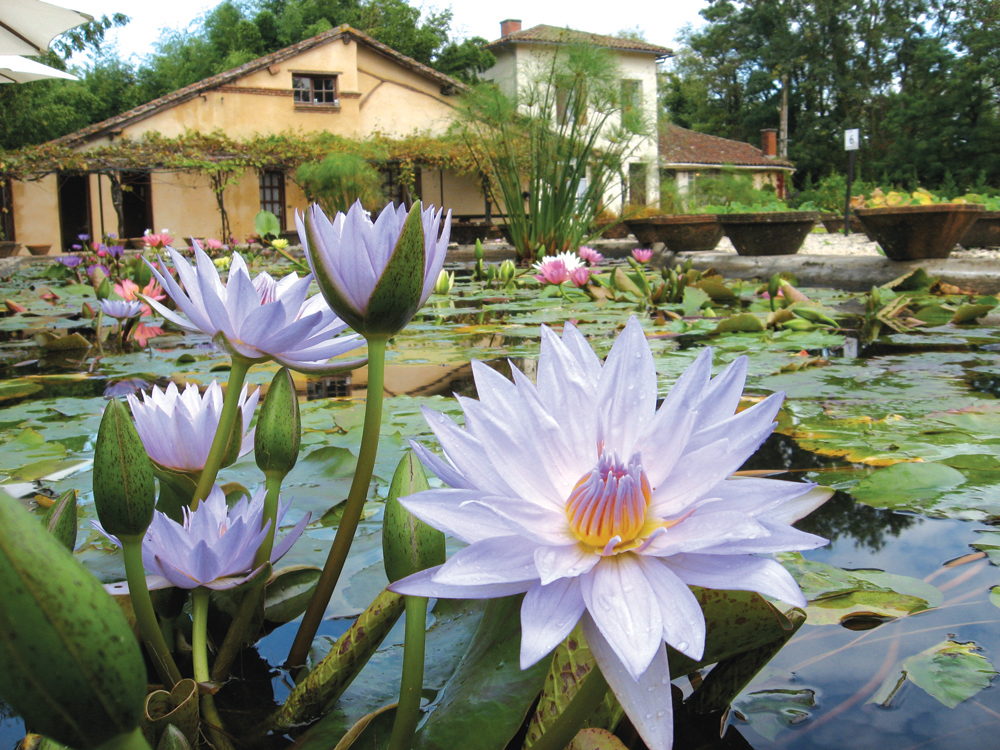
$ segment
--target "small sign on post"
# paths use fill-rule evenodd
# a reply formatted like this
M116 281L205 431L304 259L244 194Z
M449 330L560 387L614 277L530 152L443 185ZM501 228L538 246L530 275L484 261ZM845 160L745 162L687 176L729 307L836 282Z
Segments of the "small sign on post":
M845 237L850 233L850 211L851 191L856 153L860 146L860 129L847 129L844 135L845 149L848 153L848 169L846 183L846 194L844 220L844 231Z

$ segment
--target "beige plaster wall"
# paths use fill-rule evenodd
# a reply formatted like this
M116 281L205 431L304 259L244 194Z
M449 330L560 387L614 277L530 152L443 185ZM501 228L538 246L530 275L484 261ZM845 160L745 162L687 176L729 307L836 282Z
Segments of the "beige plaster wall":
M454 215L467 215L482 216L485 211L485 201L480 188L480 180L470 175L460 176L448 171L423 169L421 173L421 200L425 203L451 210ZM497 214L497 209L493 206L493 214ZM442 185L444 190L442 199Z
M53 254L61 250L61 242L58 205L57 180L55 175L48 175L38 181L24 182L16 181L12 182L12 194L16 240L23 245L32 244L51 244Z

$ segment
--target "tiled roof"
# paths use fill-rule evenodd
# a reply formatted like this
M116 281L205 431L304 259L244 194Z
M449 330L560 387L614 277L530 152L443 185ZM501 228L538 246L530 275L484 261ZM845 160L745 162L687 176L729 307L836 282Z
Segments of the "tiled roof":
M794 169L794 165L788 161L766 156L762 150L747 143L700 133L671 124L667 124L660 129L659 144L660 165L664 167L675 165L718 165L755 166L775 168Z
M653 54L659 57L668 57L674 55L671 49L636 40L595 34L565 28L546 25L538 25L531 28L514 32L486 45L488 49L516 42L550 44L585 44L625 51Z
M453 93L468 88L465 84L394 50L364 33L345 24L232 69L189 85L108 119L56 139L52 143L76 146L151 116L167 108L194 98L206 91L225 85L235 80L293 57L315 47L346 37L350 37L384 55L403 67L438 82L442 89Z

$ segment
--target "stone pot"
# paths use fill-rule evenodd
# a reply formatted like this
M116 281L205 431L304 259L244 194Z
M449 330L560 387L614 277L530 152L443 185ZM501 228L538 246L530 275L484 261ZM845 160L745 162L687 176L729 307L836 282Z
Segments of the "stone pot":
M857 209L857 214L869 234L881 247L888 259L898 261L932 258L946 259L984 210L981 204L932 204L915 206Z
M482 222L463 222L453 221L451 225L450 242L460 245L474 245L477 239L483 242L493 239L501 239L503 235L499 226Z
M26 246L30 254L34 256L43 256L48 254L51 248L51 244L35 244Z
M20 247L19 243L12 241L0 241L0 258L4 258L16 255Z
M967 231L960 241L961 245L966 248L1000 248L1000 211L984 210L978 217L973 225Z
M640 219L630 219L625 222L641 245L649 246L661 241L669 252L705 252L713 250L725 234L716 214L694 214L692 215L669 215L653 216Z
M128 242L126 246L132 249L137 249L142 250L145 246L144 237L137 238L129 238L124 242Z
M627 225L627 221L623 222L614 223L608 221L604 222L595 222L592 228L593 232L600 233L600 237L604 239L624 239L628 237L629 229Z
M819 212L799 211L750 213L740 214L719 214L718 220L737 251L740 255L751 256L774 255L788 255L797 253L815 224L819 219Z

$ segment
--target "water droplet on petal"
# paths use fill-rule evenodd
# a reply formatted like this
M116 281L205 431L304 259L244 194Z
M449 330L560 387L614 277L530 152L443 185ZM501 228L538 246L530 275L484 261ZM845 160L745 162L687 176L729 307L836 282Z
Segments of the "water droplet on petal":
M653 718L653 714L651 713L647 713L645 716L646 719L651 719Z
M661 718L666 715L666 712L661 710L657 712L657 718Z
M653 692L656 690L656 686L648 686L647 688L647 692Z
M669 676L665 676L661 678L661 684L664 685L669 685L671 681Z
M683 641L677 645L677 650L682 652L688 649L688 643Z

